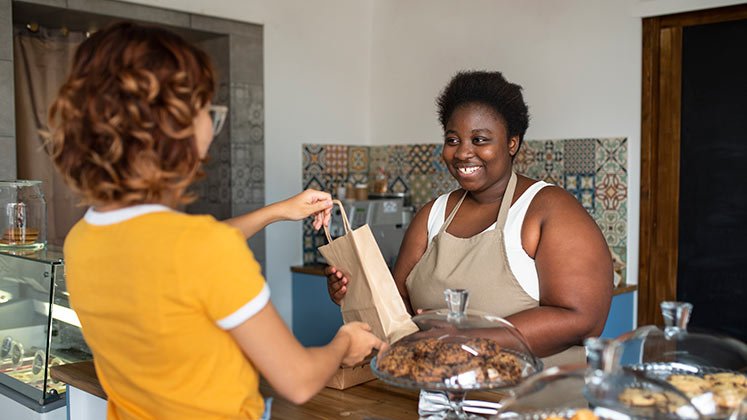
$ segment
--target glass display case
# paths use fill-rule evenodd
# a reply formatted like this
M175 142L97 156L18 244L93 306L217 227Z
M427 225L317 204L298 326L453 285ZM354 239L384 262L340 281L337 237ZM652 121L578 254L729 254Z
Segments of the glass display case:
M65 281L62 253L59 248L49 247L37 251L19 250L0 250L0 341L0 393L28 407L32 404L44 406L64 399L65 385L51 379L49 373L50 366L93 359L91 353L82 336L80 324L76 315L70 307Z

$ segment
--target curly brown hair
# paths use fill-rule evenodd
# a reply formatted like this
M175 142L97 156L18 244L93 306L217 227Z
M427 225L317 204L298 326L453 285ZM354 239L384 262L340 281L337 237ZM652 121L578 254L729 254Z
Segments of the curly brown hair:
M186 188L202 174L201 161L195 140L193 122L199 111L210 103L214 94L215 77L211 62L206 53L165 29L124 22L116 24L94 34L77 48L70 73L49 111L49 131L46 135L45 148L68 185L80 195L83 203L96 206L113 204L123 206L145 203L183 204L194 200L195 196L186 193Z

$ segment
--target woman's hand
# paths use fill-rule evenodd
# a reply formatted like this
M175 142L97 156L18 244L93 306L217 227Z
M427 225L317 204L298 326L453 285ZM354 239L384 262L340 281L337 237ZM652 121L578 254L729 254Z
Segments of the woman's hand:
M354 366L362 361L375 349L383 350L387 345L371 333L371 329L368 324L360 322L352 322L344 325L338 330L337 336L346 336L349 340L349 345L342 361L342 366Z
M332 196L328 193L312 189L308 189L296 195L278 203L286 220L301 220L309 216L314 215L314 220L313 225L315 230L319 229L324 225L329 225L331 215L332 203Z
M308 189L298 194L285 200L263 207L251 212L223 221L240 230L247 240L271 223L284 220L301 220L309 216L314 215L313 227L317 230L324 225L329 225L332 205L332 199L329 193Z
M328 293L333 302L339 306L347 291L347 286L348 280L341 271L339 271L336 267L330 266L325 267L325 274L327 278Z

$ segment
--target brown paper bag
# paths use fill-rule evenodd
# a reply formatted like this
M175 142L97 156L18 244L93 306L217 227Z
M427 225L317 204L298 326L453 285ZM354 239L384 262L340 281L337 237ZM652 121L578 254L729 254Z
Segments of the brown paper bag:
M329 243L318 248L320 252L330 265L337 267L349 280L346 294L341 303L341 309L344 322L361 321L369 324L374 335L389 343L393 343L403 337L417 331L418 327L412 321L399 294L392 276L381 253L369 226L365 225L355 230L351 230L342 202L335 200L333 202L340 207L345 234L335 240L331 239L327 226L323 227Z

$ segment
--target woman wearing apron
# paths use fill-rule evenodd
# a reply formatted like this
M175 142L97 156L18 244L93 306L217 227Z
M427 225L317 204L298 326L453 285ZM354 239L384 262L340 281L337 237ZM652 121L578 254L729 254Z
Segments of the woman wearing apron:
M499 72L464 72L455 76L438 99L440 121L444 130L443 161L461 188L426 204L415 216L404 238L394 270L394 278L401 296L411 312L444 307L443 289L464 288L470 291L470 308L498 315L512 322L523 334L536 355L543 358L546 367L560 364L584 362L583 339L601 334L610 307L613 282L612 262L607 245L597 225L575 198L561 188L517 174L513 171L512 163L528 126L528 112L519 86L507 82ZM347 280L331 266L328 270L330 296L337 302L345 293Z

